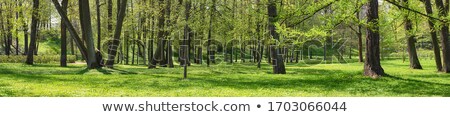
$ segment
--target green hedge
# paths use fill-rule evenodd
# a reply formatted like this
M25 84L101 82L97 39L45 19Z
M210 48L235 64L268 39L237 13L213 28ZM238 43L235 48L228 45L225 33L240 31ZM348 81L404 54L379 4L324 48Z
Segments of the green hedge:
M21 55L9 55L11 56L4 55L0 55L0 63L24 63L26 60L27 56ZM60 55L37 55L39 56L34 56L34 62L37 63L59 63L60 61ZM68 55L67 58L67 62L70 63L74 63L76 60L76 56L74 55Z

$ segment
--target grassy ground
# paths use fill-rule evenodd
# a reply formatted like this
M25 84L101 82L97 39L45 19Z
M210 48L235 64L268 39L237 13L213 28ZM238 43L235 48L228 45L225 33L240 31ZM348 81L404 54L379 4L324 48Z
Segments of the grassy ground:
M408 63L397 60L382 61L382 66L390 76L375 80L362 76L362 63L335 64L324 64L309 66L302 64L287 64L287 74L283 75L277 75L271 74L271 67L264 63L262 69L257 69L256 65L250 64L218 65L210 67L195 65L188 68L189 76L189 80L180 80L182 76L183 71L181 67L169 68L148 69L144 66L117 65L115 69L102 69L86 70L84 64L71 64L65 68L58 67L58 64L43 64L31 66L22 64L16 64L4 63L0 64L0 97L33 96L48 96L52 97L57 96L73 96L77 97L92 96L98 97L145 96L219 96L223 97L238 96L274 96L278 97L291 96L446 96L450 96L450 74L437 73L432 60L421 60L425 70L413 70L409 69Z

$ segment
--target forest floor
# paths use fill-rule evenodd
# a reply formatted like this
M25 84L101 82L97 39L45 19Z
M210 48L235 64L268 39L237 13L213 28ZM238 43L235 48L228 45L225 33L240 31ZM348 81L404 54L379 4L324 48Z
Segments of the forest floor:
M260 70L253 63L229 65L223 64L209 67L197 65L188 66L188 80L181 80L183 71L182 67L150 69L143 65L139 66L133 65L116 65L116 69L100 69L86 70L84 64L69 64L69 67L62 68L55 64L40 64L31 66L19 63L0 63L0 97L42 97L120 97L124 96L139 97L189 97L194 96L207 97L211 96L228 97L266 96L273 97L300 96L338 97L347 96L365 97L382 96L405 96L409 97L424 96L450 96L450 74L438 73L432 60L420 60L425 70L415 70L409 69L408 61L394 60L382 61L382 65L388 75L377 80L362 75L363 63L331 64L322 64L310 66L303 64L286 64L287 74L283 75L271 74L272 68L265 62Z

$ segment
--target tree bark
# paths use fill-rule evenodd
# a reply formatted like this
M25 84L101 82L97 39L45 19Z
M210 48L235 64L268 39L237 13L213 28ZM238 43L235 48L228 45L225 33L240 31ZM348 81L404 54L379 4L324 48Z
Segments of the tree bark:
M190 63L189 62L189 55L190 45L188 45L188 41L190 40L190 28L188 24L189 20L191 4L191 2L190 0L186 0L185 3L185 19L184 34L184 38L182 42L184 47L179 46L181 47L180 51L181 49L180 55L183 57L180 60L180 65L183 66L187 66L186 64ZM186 70L186 67L185 68Z
M28 51L28 28L27 22L26 20L21 23L23 23L22 25L24 36L24 45L23 43L24 47L24 51L23 55L27 55ZM20 14L20 17L24 18L24 14L22 9L19 14ZM19 6L22 7L22 3L19 3Z
M439 44L436 30L435 27L434 29L435 25L432 19L428 19L428 21L430 32L432 44L433 49L434 53L434 55L437 71L442 71L442 64L440 52L439 50L440 48L438 44ZM425 8L428 15L432 15L433 14L432 5L430 0L424 0Z
M440 33L442 48L443 61L443 65L442 72L449 73L450 73L450 51L449 32L449 27L447 23L444 23L441 27ZM438 12L439 17L447 17L448 15L449 9L448 11L449 4L448 0L446 0L445 6L442 0L435 0L435 3L438 9L439 9L439 14Z
M96 19L97 23L97 50L101 50L101 24L100 9L100 1L98 0L96 0L96 9L97 21Z
M30 46L29 50L27 54L27 57L26 64L33 65L34 57L33 59L34 54L34 50L36 47L37 30L37 26L39 19L38 20L39 14L38 10L39 8L39 0L33 0L32 20L31 27L31 35Z
M125 15L126 15L125 12L126 10L127 0L121 0L121 3L123 4L120 4L121 6L119 10L118 17L116 24L116 26L113 38L113 42L108 47L108 59L106 63L106 66L110 68L113 68L115 58L117 54L117 50L120 43L120 36L122 31L122 27Z
M411 20L407 17L409 16L407 15L404 16L405 28L407 39L407 47L409 55L410 67L410 68L415 69L422 69L422 67L418 58L416 49L415 45L416 41L415 37L412 33L411 35L413 27L411 26L413 25ZM408 6L408 0L403 0L403 4L404 6Z
M86 61L88 65L88 68L92 69L101 67L100 66L99 63L99 61L97 61L96 53L94 43L93 35L92 31L91 18L90 14L89 1L87 0L80 0L79 2L80 20L81 28L82 32L82 36L85 41L85 42L87 49L87 59Z
M64 23L62 22L65 22L61 20L61 44L60 65L62 67L66 67L67 65L67 42L66 27ZM64 9L64 14L67 15L68 0L63 0L61 4L63 11Z
M208 35L207 50L207 67L211 66L210 65L211 57L214 56L213 53L212 54L210 47L211 49L210 45L211 47L212 30L212 24L214 21L214 14L216 5L214 4L216 4L216 0L212 0L213 3L210 9L211 9L210 12L210 19L209 26Z
M364 62L363 57L363 43L362 39L363 41L362 32L362 25L360 24L358 24L358 29L356 30L358 30L357 34L358 40L358 62L362 62L360 63ZM356 12L356 16L358 19L358 21L361 20L360 12L358 12L357 14Z
M164 56L164 46L166 42L165 37L165 32L164 28L166 19L165 18L167 8L162 8L161 7L160 12L158 19L158 31L157 38L158 42L157 46L156 51L151 62L150 62L148 67L149 69L156 68L157 63L159 62L161 66L165 66L166 63L163 62ZM162 5L164 2L164 0L159 0L159 4ZM166 7L168 7L167 5Z
M375 79L385 75L384 70L381 66L380 61L380 56L379 39L380 41L379 29L378 18L379 20L378 11L378 0L370 0L367 6L368 7L366 11L367 15L367 23L372 25L368 27L367 26L366 49L366 54L364 66L364 75L369 76Z
M276 5L274 0L269 0L268 8L268 12L269 20L268 29L272 37L277 41L279 41L279 35L277 31L276 33L276 28L275 23L278 21L277 18L278 17ZM281 56L280 52L281 52L279 47L275 47L278 45L274 44L270 47L271 52L272 60L274 74L286 74L285 66L284 66L282 54Z
M113 6L112 0L107 0L107 13L108 19L107 24L108 22L107 26L108 32L109 39L110 38L113 30L113 24L112 26L113 21L112 16L113 18L113 10L112 6Z

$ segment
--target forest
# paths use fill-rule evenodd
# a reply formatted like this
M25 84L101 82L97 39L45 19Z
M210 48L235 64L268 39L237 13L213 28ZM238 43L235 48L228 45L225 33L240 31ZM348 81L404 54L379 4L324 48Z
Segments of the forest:
M450 57L449 0L0 0L0 96L450 96Z

